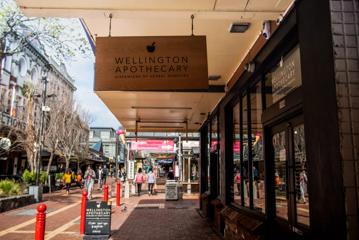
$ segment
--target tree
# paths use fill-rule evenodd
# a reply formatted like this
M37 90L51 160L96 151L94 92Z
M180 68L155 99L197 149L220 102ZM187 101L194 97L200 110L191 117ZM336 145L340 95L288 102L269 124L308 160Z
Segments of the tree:
M77 108L73 102L69 102L65 105L64 103L64 110L62 114L61 126L58 132L58 140L59 138L58 146L61 152L65 159L66 163L66 168L68 168L70 163L71 158L75 156L76 153L79 153L80 149L83 149L83 141L88 141L88 125L90 117L83 112L81 112L79 108Z
M36 170L36 163L35 165L36 159L36 145L35 145L37 138L37 134L33 118L34 100L35 96L36 88L32 83L28 81L29 82L25 82L21 90L22 90L22 94L26 99L27 103L26 104L26 109L25 132L22 144L21 144L26 152L28 162L32 171Z
M0 5L0 63L4 57L13 55L23 51L25 47L31 44L43 49L47 54L52 55L57 59L63 61L79 54L87 56L90 52L90 48L86 38L82 36L82 32L77 30L72 26L80 22L76 19L67 20L55 18L26 17L12 0L1 0Z

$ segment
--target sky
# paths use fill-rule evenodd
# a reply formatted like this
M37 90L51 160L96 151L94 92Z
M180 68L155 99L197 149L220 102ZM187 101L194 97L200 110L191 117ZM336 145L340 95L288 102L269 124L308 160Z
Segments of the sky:
M65 62L68 72L75 82L74 83L77 89L75 93L75 97L76 101L81 107L81 108L90 113L92 120L90 124L91 127L112 127L117 130L121 125L120 123L109 110L103 102L97 96L94 92L93 88L94 84L94 67L95 57L90 54L91 56L84 58L80 56L75 57L72 59L67 59L67 62ZM74 21L70 19L62 19L63 23L68 25L73 24L67 29L70 35L76 36L79 33L83 35L83 37L87 39L86 35L79 21ZM12 9L16 7L16 3L12 0L0 0L1 4L9 5Z
M90 113L92 117L93 121L90 123L91 127L112 127L116 130L120 125L120 123L108 109L106 106L94 92L93 88L94 84L94 58L82 59L84 58L80 58L70 64L67 64L69 74L74 78L77 89L75 93L75 97L77 101L81 106L84 109Z
M75 85L77 89L75 93L75 97L76 101L81 107L83 109L91 114L91 118L90 127L111 127L117 130L121 125L120 123L101 100L94 92L94 80L95 62L95 58L92 54L88 54L91 55L85 58L80 56L78 56L73 59L68 61L66 64L68 72L73 78L75 81ZM87 39L87 37L80 22L75 21L75 23L72 21L63 20L68 24L71 22L70 24L75 24L77 22L78 26L75 25L75 27L83 37Z

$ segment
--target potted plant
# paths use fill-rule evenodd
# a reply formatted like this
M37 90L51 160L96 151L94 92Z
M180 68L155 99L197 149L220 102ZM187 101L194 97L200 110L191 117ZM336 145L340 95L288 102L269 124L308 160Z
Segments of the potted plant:
M27 192L31 195L34 195L34 197L36 200L38 202L42 200L42 185L38 186L35 185L36 181L36 173L28 170L26 169L23 174L22 178L28 187L29 191Z

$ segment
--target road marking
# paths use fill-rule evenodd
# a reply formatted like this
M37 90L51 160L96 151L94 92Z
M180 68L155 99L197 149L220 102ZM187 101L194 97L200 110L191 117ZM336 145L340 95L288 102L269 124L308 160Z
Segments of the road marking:
M76 221L80 219L80 216L74 219L70 222L52 231L50 232L52 233L46 234L45 239L48 240L52 238L61 233L62 233L71 226L74 225Z
M24 227L29 225L35 223L36 219L37 218L32 218L34 219L29 220L14 226L9 228L2 231L0 231L0 237L5 235L11 232L13 232ZM72 204L65 207L61 208L58 210L52 212L46 215L46 217L49 217L61 212L66 211L66 210L75 206L79 204L81 202L79 201L77 202Z

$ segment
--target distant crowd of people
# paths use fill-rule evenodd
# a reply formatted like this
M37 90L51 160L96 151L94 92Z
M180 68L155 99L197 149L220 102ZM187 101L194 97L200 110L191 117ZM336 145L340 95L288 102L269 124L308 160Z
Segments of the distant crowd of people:
M81 190L84 186L87 190L88 194L88 199L92 199L92 194L95 182L97 180L98 185L98 189L102 189L103 185L106 184L107 179L109 175L109 171L106 165L105 164L102 168L101 165L96 171L92 169L93 168L89 165L86 170L84 175L80 169L76 173L70 169L66 170L63 176L63 182L65 186L67 196L69 194L71 185L74 181Z

